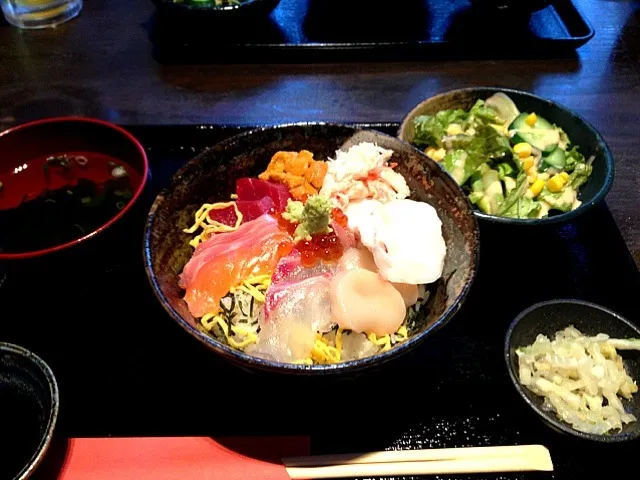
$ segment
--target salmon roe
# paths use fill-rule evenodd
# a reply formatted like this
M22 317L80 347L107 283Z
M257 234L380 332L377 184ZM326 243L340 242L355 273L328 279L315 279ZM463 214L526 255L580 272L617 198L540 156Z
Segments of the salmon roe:
M279 257L283 257L288 255L292 252L293 248L293 245L289 242L280 242L277 247L277 253Z
M301 262L304 267L313 267L321 260L327 262L337 261L343 254L343 250L339 240L335 233L333 232L328 234L320 234L312 236L311 240L305 240L299 241L296 245L297 250L301 251Z
M289 221L282 216L280 213L277 217L278 225L281 230L287 231L290 235L294 235L295 230L297 226L297 225Z
M332 211L332 217L335 222L339 225L344 228L347 226L347 222L348 220L346 216L343 211L339 208L338 207L334 207Z

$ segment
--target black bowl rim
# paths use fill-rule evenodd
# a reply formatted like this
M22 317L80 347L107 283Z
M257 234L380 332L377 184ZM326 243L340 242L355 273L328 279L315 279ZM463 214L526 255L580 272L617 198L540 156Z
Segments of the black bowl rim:
M178 8L185 11L206 12L237 12L247 7L252 4L261 3L268 0L245 0L236 5L231 5L217 6L208 4L204 5L196 5L192 4L176 3L170 0L152 0L154 4L160 7Z
M47 425L43 436L38 446L36 451L22 470L17 475L13 480L24 480L30 477L42 461L51 442L58 415L59 407L59 392L57 382L52 370L47 363L34 353L21 346L4 342L0 342L0 351L8 352L22 357L32 362L44 375L47 381L51 398L51 406Z
M533 403L527 394L524 387L520 384L515 371L512 369L510 351L512 344L512 338L514 330L523 318L535 310L551 305L563 305L572 304L585 306L594 309L599 310L606 313L620 322L624 323L640 335L640 328L619 314L603 306L587 301L576 299L564 298L545 301L534 304L521 312L513 321L509 327L505 338L504 349L504 353L508 374L518 393L529 406L553 429L587 440L595 441L601 443L616 443L633 440L640 437L640 427L630 433L622 434L598 435L581 432L573 429L567 424L557 419L552 413L546 412Z
M225 357L236 359L248 367L284 373L312 374L319 373L339 373L358 370L384 363L413 349L423 342L428 334L435 332L451 320L462 306L476 277L480 253L479 228L476 218L471 214L474 235L473 240L475 244L471 258L470 274L460 293L451 306L441 315L439 319L423 331L390 350L360 359L325 365L310 365L276 362L250 355L232 348L204 334L184 319L170 304L162 292L153 272L150 247L151 233L155 220L157 210L166 197L170 195L171 180L157 196L152 205L148 215L143 234L143 255L146 274L156 296L167 313L187 332L206 346ZM286 129L293 127L306 127L323 126L347 129L355 133L361 131L374 131L378 134L398 142L397 138L374 129L362 128L346 124L326 122L295 122L275 125L264 125L233 136L206 149L181 167L171 179L181 176L194 159L205 153L217 150L224 150L227 145L260 132ZM461 188L453 183L472 212L472 207ZM423 152L411 146L418 153L424 157L425 161L432 162Z
M566 111L580 121L588 132L590 132L603 148L606 172L603 186L598 191L591 200L582 204L575 210L538 219L516 219L486 214L474 208L473 212L479 218L485 221L504 224L528 226L547 225L568 222L581 215L604 199L612 187L615 171L614 158L609 146L597 129L589 122L570 108L558 102L547 99L526 91L496 86L477 86L450 90L436 94L423 100L413 107L403 118L397 132L397 137L406 142L402 137L402 133L408 121L425 102L444 96L459 92L490 92L501 91L507 94L511 93L529 97L550 107Z

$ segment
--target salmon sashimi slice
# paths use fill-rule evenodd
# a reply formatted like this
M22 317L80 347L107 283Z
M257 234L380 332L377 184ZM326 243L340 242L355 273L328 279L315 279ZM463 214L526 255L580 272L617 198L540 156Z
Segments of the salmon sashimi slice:
M281 257L289 253L293 245L293 239L287 232L279 228L276 218L269 214L264 214L258 218L243 224L236 231L217 234L200 244L180 275L179 286L186 290L184 299L192 315L197 318L207 314L215 314L220 310L219 302L233 287L250 277L264 274L272 275Z

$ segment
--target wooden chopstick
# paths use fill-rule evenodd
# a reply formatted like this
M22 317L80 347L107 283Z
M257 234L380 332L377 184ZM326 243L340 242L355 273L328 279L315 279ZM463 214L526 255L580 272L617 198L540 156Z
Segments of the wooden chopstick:
M333 455L309 457L290 457L282 460L291 479L319 479L328 478L407 475L452 474L533 471L553 471L553 466L548 449L541 445L481 447L378 452L355 455Z

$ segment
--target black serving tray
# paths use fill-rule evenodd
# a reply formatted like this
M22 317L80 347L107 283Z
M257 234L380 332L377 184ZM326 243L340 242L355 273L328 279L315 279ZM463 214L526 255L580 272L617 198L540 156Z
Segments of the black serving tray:
M499 57L541 55L547 57L567 54L591 39L595 33L592 27L570 0L560 0L530 16L504 11L487 11L471 5L470 0L404 0L397 2L370 0L283 0L270 17L250 23L235 24L227 22L218 24L194 14L184 19L159 11L152 23L151 34L156 60L165 63L206 63L248 61L290 61L305 62L348 60L424 60L432 58Z
M550 449L556 473L467 477L472 478L535 478L586 479L598 472L615 473L638 452L640 441L614 445L594 444L560 434L546 426L516 393L508 377L503 356L503 344L508 324L522 310L537 301L562 297L584 299L604 305L638 323L637 297L640 292L640 275L606 205L601 204L573 222L558 226L528 228L481 223L480 270L463 308L450 323L413 352L380 369L349 378L319 377L304 379L250 373L229 364L184 332L160 307L145 276L142 259L142 233L146 214L154 197L181 165L208 146L245 130L245 126L144 126L128 127L148 151L152 172L147 195L123 222L94 243L60 257L0 265L0 340L17 343L35 352L51 365L59 384L61 406L56 438L107 436L186 436L310 435L313 454L399 449L524 444L544 444ZM395 134L397 123L358 125Z

